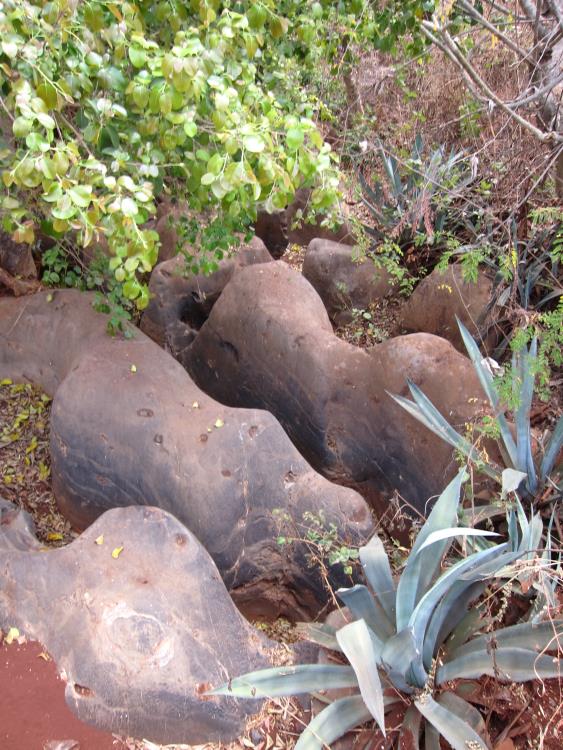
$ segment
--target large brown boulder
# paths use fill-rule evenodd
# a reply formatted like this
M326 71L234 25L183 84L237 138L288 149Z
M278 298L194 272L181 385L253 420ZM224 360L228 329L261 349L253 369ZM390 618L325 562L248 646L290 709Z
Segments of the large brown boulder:
M236 250L233 255L220 261L218 270L210 274L185 274L186 263L184 257L180 255L158 264L152 273L149 285L151 299L141 321L141 329L156 342L167 349L177 358L181 358L183 350L189 345L206 319L222 291L236 270L250 264L271 262L272 258L261 240L255 237L248 243Z
M401 325L402 329L408 332L425 332L440 336L448 340L460 351L466 352L456 320L457 316L477 340L487 348L494 346L496 337L493 331L487 332L488 315L490 311L489 305L493 291L493 281L484 272L480 272L476 282L466 281L463 277L462 268L459 264L449 265L444 272L435 268L426 278L421 281L403 307Z
M286 209L269 213L264 210L259 210L255 227L255 234L262 239L273 258L278 259L284 254L288 244L296 244L306 246L315 238L326 239L351 245L355 244L355 237L351 226L346 221L338 227L330 228L323 225L323 218L322 214L316 217L313 222L307 222L307 216L311 193L311 189L301 188L296 191L294 200Z
M138 330L132 329L133 338L110 337L106 332L107 316L94 312L90 295L68 290L16 299L0 299L0 377L36 382L54 396L51 421L52 483L59 506L76 528L85 528L107 509L131 505L155 505L172 513L196 535L214 559L226 584L241 601L253 601L267 613L283 611L302 616L327 601L321 581L307 566L304 545L277 546L277 527L272 512L279 508L300 523L304 513L324 514L351 543L362 541L373 527L367 505L356 492L332 484L315 472L296 450L275 418L264 411L231 409L218 403L198 389L181 365Z
M387 392L407 394L407 377L417 383L454 426L460 430L479 408L476 398L483 397L471 363L443 339L423 333L389 340L366 352L336 338L321 300L306 279L282 262L244 268L231 279L183 360L195 380L213 397L231 406L264 408L276 415L297 447L316 469L334 481L356 487L379 508L386 507L381 501L396 489L422 512L430 495L439 493L456 468L450 447L406 413L391 398Z
M378 268L370 257L358 257L358 251L349 245L324 239L314 239L309 245L305 255L302 272L304 276L315 289L321 298L333 323L341 324L351 321L351 309L366 309L373 303L390 293L394 287L391 277L384 268Z
M126 736L146 738L159 744L225 742L240 736L250 715L260 709L260 703L204 696L205 689L246 672L270 666L273 643L247 623L232 603L213 561L194 535L171 515L157 508L133 507L110 510L69 546L47 552L34 536L33 524L29 515L0 499L0 628L16 627L27 637L40 641L53 657L66 682L66 700L73 712L86 723Z

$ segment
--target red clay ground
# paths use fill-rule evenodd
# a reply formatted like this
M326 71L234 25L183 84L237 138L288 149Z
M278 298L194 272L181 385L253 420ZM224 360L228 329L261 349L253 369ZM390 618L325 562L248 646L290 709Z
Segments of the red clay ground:
M64 741L74 740L76 744L66 743L60 748L66 750L125 750L128 745L109 734L99 731L80 722L67 707L64 696L64 683L60 678L54 663L46 653L41 645L35 642L19 644L15 641L8 645L4 642L0 647L0 750L58 750L57 745Z

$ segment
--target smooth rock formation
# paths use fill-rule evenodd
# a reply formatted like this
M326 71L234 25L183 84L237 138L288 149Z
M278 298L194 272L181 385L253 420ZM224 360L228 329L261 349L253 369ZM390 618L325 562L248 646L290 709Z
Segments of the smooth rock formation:
M0 376L37 383L54 396L51 419L52 485L61 510L76 528L83 529L109 508L132 505L154 505L172 513L193 532L213 558L232 594L259 614L283 612L297 618L317 610L328 598L319 576L307 566L305 545L278 546L274 509L280 508L300 523L305 512L324 513L351 543L361 543L372 531L372 520L365 502L357 493L327 482L298 454L276 419L265 411L229 409L205 395L176 361L137 329L132 339L112 338L106 332L107 317L92 310L92 296L69 289L17 299L0 298ZM337 575L334 584L342 585Z
M406 332L425 332L440 336L448 340L462 353L466 352L456 320L456 315L468 329L474 338L486 348L494 346L497 338L492 330L482 342L482 330L486 328L488 309L493 290L493 281L481 271L476 282L464 281L460 264L453 264L448 267L444 273L435 268L426 278L421 281L403 307L401 325Z
M203 274L184 276L185 258L180 255L158 264L152 273L149 285L151 300L141 319L141 329L157 343L172 353L174 357L181 358L184 350L195 337L219 296L232 276L239 268L256 263L272 262L272 258L260 239L254 238L250 243L239 248L233 255L219 262L219 270L209 275Z
M316 469L332 480L357 488L380 510L386 509L388 495L396 489L422 512L429 497L440 492L456 469L451 448L404 411L387 393L407 394L407 378L413 379L455 427L463 432L465 423L478 411L482 393L471 363L442 338L423 334L394 338L365 352L335 337L324 305L309 282L282 262L244 268L231 279L183 361L196 381L213 397L229 405L267 409L276 415L299 450Z
M243 732L248 717L260 709L260 703L203 696L208 687L249 671L270 666L273 643L247 623L232 603L213 561L192 533L171 515L157 508L128 507L108 511L68 547L46 551L35 538L30 515L0 499L0 628L18 627L20 632L43 643L66 678L66 701L82 721L103 729L164 744L181 743L227 742Z
M393 289L392 279L385 269L376 267L372 259L366 257L358 260L356 251L349 245L322 239L314 239L309 245L305 255L302 272L304 276L315 289L321 298L332 321L339 325L351 321L351 309L366 309L373 303L390 293Z
M264 210L259 211L255 225L255 235L262 239L273 258L278 259L283 255L288 245L292 243L305 246L309 244L314 238L321 238L351 245L355 243L352 228L346 222L339 227L332 229L322 226L322 216L311 223L299 220L299 216L306 218L311 193L310 189L300 188L296 192L294 201L284 210L269 213Z

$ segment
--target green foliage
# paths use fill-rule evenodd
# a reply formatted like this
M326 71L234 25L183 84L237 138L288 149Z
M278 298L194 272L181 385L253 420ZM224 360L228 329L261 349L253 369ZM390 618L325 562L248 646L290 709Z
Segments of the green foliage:
M556 476L559 468L554 465L563 444L563 416L560 417L549 439L544 442L542 458L535 461L532 452L530 413L538 364L537 340L533 338L528 349L525 344L513 353L510 384L516 434L515 440L508 422L499 386L481 356L477 344L458 319L458 324L468 353L485 394L489 400L493 417L488 419L489 425L493 418L500 437L499 446L507 470L519 472L521 476L517 486L525 480L519 491L525 496L531 498L543 495L548 488L554 499L561 498L561 489L557 487ZM409 388L414 401L392 394L393 399L419 421L452 446L481 471L502 484L505 476L501 468L491 461L486 451L456 432L431 402L414 383L409 381ZM489 434L494 434L489 426Z
M377 535L359 553L369 587L362 584L337 592L354 620L340 629L313 624L307 629L310 639L341 654L348 662L275 668L231 679L210 694L243 697L270 697L346 687L357 687L359 692L352 697L334 700L312 720L297 742L296 750L320 750L355 726L373 718L385 734L385 712L401 703L408 704L398 744L408 741L413 750L420 748L419 727L423 725L426 745L441 734L454 750L487 750L487 732L480 714L464 697L458 686L445 685L461 678L475 679L485 675L511 681L522 681L559 676L560 660L544 652L557 648L555 634L563 622L526 622L489 632L492 621L481 617L481 610L472 605L485 591L489 582L523 553L512 541L481 549L447 566L443 565L454 538L482 538L492 533L457 527L457 514L464 475L462 471L443 492L418 535L396 586L385 550Z
M459 216L455 208L455 200L473 180L463 154L451 151L448 155L442 145L425 156L422 138L417 135L411 154L407 159L400 161L393 155L386 152L381 144L379 148L383 171L371 187L360 171L360 181L363 192L363 201L374 217L376 225L366 230L378 240L390 239L401 248L414 242L433 243L446 232L454 229L459 223Z

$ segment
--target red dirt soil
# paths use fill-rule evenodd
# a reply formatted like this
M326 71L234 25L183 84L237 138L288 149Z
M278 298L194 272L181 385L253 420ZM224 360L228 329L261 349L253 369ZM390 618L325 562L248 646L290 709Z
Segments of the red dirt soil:
M64 696L65 683L60 679L54 662L41 656L45 651L39 643L27 642L20 645L14 642L10 646L3 642L0 646L0 750L44 750L52 742L51 747L64 740L73 740L77 743L73 750L122 750L127 746L112 735L98 730L83 723L74 716L66 704Z

